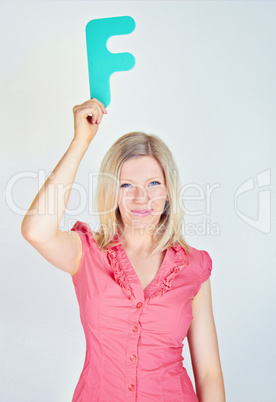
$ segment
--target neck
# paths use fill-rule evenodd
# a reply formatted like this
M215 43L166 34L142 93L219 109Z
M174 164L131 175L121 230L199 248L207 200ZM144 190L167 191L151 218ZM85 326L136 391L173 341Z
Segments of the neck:
M153 235L149 233L147 233L145 229L139 229L131 230L131 228L124 228L123 232L119 233L121 243L125 249L129 250L134 253L140 253L141 255L148 254L151 252L154 245Z

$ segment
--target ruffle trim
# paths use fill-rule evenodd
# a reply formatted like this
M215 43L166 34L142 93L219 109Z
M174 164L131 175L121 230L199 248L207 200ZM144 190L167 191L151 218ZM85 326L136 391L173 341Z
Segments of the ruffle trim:
M121 286L124 291L128 296L130 300L134 300L135 298L134 292L132 288L125 272L119 263L119 260L117 256L117 251L120 246L114 246L109 250L107 251L107 255L109 262L111 265L114 271L114 276L117 283Z
M168 268L161 277L159 283L157 284L157 288L155 292L150 295L149 299L155 299L161 297L165 293L171 289L173 281L176 275L178 275L181 270L185 267L189 267L190 260L189 256L181 245L171 246L171 247L175 252L175 259L172 267L168 267Z
M174 261L170 264L163 267L164 271L161 275L158 281L154 286L154 290L153 291L148 298L149 300L158 298L171 289L173 281L175 277L184 267L188 267L190 262L189 256L185 250L180 244L175 246L171 246L175 253L174 257ZM121 286L123 290L128 296L130 300L134 300L135 296L134 291L130 283L128 276L132 276L127 269L129 265L129 259L126 260L125 252L122 245L118 244L119 245L114 246L107 251L107 255L109 262L112 267L114 271L114 276L117 283ZM126 265L124 270L121 263L125 261ZM146 287L145 291L148 289Z

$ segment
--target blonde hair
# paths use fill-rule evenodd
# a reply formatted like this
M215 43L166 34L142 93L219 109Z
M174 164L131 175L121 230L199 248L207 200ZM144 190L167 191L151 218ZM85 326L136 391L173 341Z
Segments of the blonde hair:
M122 136L109 148L102 161L100 168L97 186L96 197L96 202L100 220L100 228L98 232L92 231L96 242L101 250L105 252L108 248L118 244L114 241L114 237L117 231L122 232L123 224L117 203L119 192L119 179L122 166L125 161L129 159L141 156L152 156L159 164L163 172L168 193L169 201L166 201L163 213L161 214L159 223L153 236L155 245L150 255L160 252L172 245L181 244L188 254L191 249L184 239L181 232L184 213L181 209L178 202L178 196L180 188L180 183L178 170L172 154L166 144L157 135L149 135L142 132L132 132Z

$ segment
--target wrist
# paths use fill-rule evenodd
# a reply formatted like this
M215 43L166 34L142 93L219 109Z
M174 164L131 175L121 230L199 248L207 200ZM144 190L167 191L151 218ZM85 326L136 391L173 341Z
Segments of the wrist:
M85 153L89 146L89 143L82 141L78 139L74 138L71 142L69 147L80 151L84 153Z

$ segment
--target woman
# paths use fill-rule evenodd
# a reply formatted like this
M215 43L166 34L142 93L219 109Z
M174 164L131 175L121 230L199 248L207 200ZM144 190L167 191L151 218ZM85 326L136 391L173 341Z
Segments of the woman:
M169 149L157 136L150 136L143 133L131 133L119 138L106 154L101 165L97 193L100 227L98 232L92 231L86 223L78 221L69 232L60 231L59 226L66 207L79 164L97 131L105 110L104 105L95 98L74 107L74 137L67 151L37 195L22 222L22 235L32 245L52 264L71 275L80 307L81 320L86 337L87 347L84 367L73 396L73 402L108 401L148 401L225 402L225 394L216 333L212 309L210 279L212 260L207 252L188 246L181 234L182 213L177 202L179 186L178 172ZM196 393L183 365L182 348L186 335L188 340L196 388ZM53 197L50 188L54 185L57 192L57 198Z

